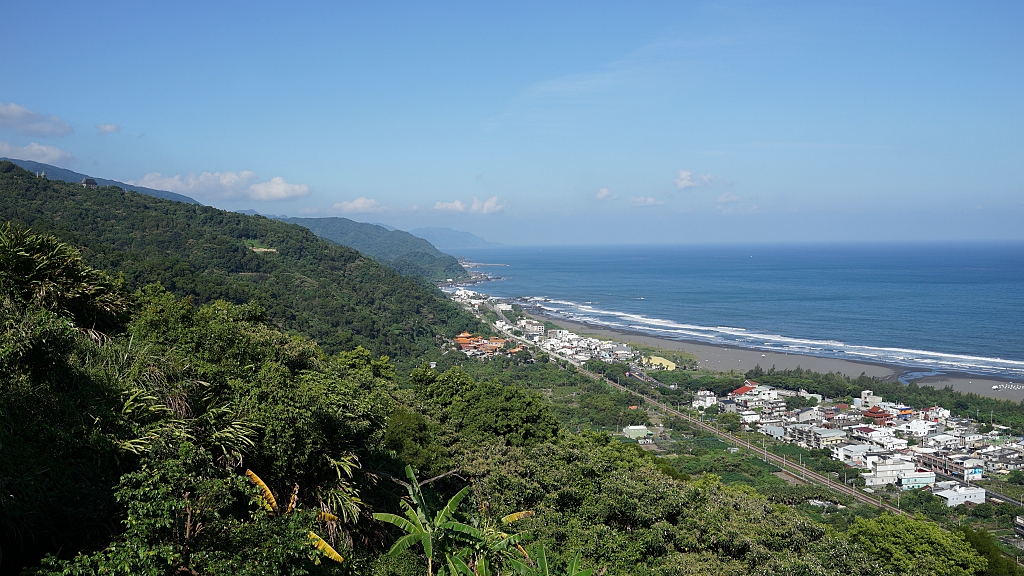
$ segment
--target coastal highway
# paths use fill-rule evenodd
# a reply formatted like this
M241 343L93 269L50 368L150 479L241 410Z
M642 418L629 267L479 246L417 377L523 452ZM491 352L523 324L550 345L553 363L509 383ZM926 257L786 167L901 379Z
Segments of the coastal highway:
M876 498L869 494L832 479L826 474L821 474L786 458L766 451L744 440L703 422L685 413L653 400L641 393L626 387L585 369L579 363L552 352L547 352L552 356L572 364L577 368L579 372L596 380L603 381L617 389L642 398L649 403L668 413L682 418L697 428L716 435L732 445L749 450L805 482L821 484L832 490L852 497L856 500L896 514L903 512L882 499L880 495ZM528 347L535 348L534 344L525 339L494 328ZM502 313L488 304L488 308L495 312L503 321L508 322Z

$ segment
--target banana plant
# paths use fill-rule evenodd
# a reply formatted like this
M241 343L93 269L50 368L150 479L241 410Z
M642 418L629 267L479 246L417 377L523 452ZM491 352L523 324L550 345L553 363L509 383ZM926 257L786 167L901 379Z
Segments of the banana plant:
M287 515L293 512L298 500L298 484L294 485L287 507L282 511L269 487L253 472L247 469L245 474L258 488L261 496L260 505L273 514ZM331 545L313 531L309 531L308 536L311 545L319 550L331 560L341 563L344 559ZM338 518L332 514L325 512L320 512L317 516L318 520L326 522L337 522Z
M522 576L562 576L556 572L552 572L548 563L545 550L542 545L536 557L535 565L530 565L514 559L509 562L518 573ZM565 576L592 576L593 569L580 570L581 553L578 552L574 559L572 560L564 573Z
M477 576L484 576L485 572L489 573L489 565L501 566L503 562L512 558L521 557L528 563L532 561L521 543L531 536L528 532L514 533L510 534L505 531L509 525L519 520L534 516L533 511L522 511L509 514L496 521L488 514L488 507L486 502L480 506L480 516L474 519L471 524L452 522L450 527L465 541L469 544L455 559L453 571L458 567L459 562L465 563L468 568L475 569ZM462 573L460 569L457 573Z
M455 522L451 519L464 498L469 494L470 487L465 487L449 500L447 504L431 518L431 512L423 496L419 483L411 466L406 466L406 474L409 479L409 484L404 483L409 493L409 500L404 499L400 501L404 516L387 513L376 513L372 515L376 520L393 524L405 532L391 548L387 554L394 556L417 544L421 546L427 561L427 576L434 576L434 558L437 553L445 554L443 549L454 543Z

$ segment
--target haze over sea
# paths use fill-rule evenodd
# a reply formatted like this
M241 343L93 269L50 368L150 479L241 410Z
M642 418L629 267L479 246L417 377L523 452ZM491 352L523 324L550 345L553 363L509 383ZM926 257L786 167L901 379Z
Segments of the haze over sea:
M902 365L907 367L1024 378L1024 243L1011 243L925 244L613 246L496 248L458 251L474 262L501 263L509 266L481 268L503 278L474 288L494 296L526 298L553 316L669 338Z

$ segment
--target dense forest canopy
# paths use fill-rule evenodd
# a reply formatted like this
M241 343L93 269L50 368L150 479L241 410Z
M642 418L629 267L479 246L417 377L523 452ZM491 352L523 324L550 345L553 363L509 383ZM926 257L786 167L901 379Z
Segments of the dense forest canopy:
M456 258L437 249L428 241L401 230L391 230L379 225L358 222L342 217L320 218L283 218L282 221L299 225L309 229L318 236L339 244L353 248L405 275L422 277L431 281L460 280L468 279L469 275Z
M179 296L191 295L200 303L221 299L237 303L259 302L274 325L313 337L324 349L333 352L361 345L379 354L410 356L434 347L436 334L453 335L463 330L480 328L474 319L456 307L429 283L404 277L349 248L330 243L299 226L211 208L159 199L110 187L93 190L77 185L40 178L8 162L0 162L0 220L42 231L80 248L92 266L122 277L129 290L157 282Z

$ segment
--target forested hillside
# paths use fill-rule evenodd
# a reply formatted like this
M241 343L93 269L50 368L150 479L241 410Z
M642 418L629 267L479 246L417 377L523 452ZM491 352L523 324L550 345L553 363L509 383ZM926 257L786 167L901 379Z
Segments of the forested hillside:
M469 275L456 258L440 251L426 240L400 230L389 230L383 226L357 222L346 218L330 217L326 218L286 218L281 220L308 228L318 236L339 244L353 248L393 268L401 274L422 277L432 281L457 280L468 279Z
M53 235L79 248L92 266L123 276L127 287L132 290L157 281L174 294L194 297L198 303L221 299L240 304L254 301L264 308L274 325L312 337L329 353L362 345L375 353L408 356L435 346L435 334L454 334L477 326L474 320L449 302L440 291L425 282L404 277L349 248L333 244L296 225L206 207L164 200L110 187L91 190L82 186L38 178L8 162L0 162L0 221L11 222Z
M579 373L550 364L526 371L523 355L490 366L450 351L436 370L422 365L397 384L393 365L361 348L330 354L306 337L277 330L260 304L216 301L200 305L152 284L127 292L119 278L92 268L75 248L29 230L0 227L0 513L0 572L54 575L178 575L336 574L484 576L490 574L650 575L707 574L979 575L1014 572L989 572L984 547L958 532L943 532L933 523L888 515L854 518L843 532L747 489L728 486L709 473L692 479L670 471L653 455L600 434L567 432L541 395L515 383L475 379L470 372L496 370L547 386L576 381ZM574 417L600 417L607 408L597 404ZM586 393L607 396L610 391L595 382Z

